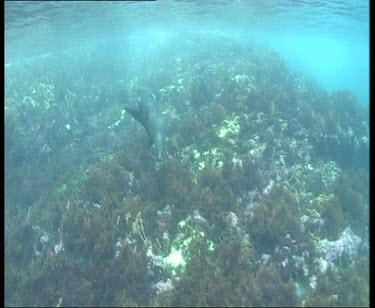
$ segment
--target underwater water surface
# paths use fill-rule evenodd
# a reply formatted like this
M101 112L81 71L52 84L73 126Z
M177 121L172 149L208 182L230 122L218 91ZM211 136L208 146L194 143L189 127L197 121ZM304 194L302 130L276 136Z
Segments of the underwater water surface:
M165 1L136 2L36 1L6 1L5 11L5 305L13 306L369 306L369 2L365 1Z

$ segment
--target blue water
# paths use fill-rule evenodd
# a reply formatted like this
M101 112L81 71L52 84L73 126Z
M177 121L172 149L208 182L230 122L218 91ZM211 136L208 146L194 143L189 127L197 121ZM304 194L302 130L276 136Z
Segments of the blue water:
M180 306L192 301L209 305L266 306L319 305L368 306L368 243L369 85L369 3L365 1L323 1L207 0L185 1L160 0L136 2L72 1L8 1L5 5L5 176L6 304L12 306L122 306L141 305ZM157 290L175 288L171 296L158 295ZM348 92L331 93L338 90L350 90L363 106L359 106ZM334 275L321 273L329 264L335 268ZM159 153L150 144L157 136ZM198 245L206 238L207 250L201 250ZM148 93L149 100L144 102L140 93ZM285 288L284 280L290 280L289 290ZM192 287L184 287L190 280Z
M369 103L369 1L362 0L350 1L236 1L149 1L139 2L7 2L5 8L6 67L23 60L56 51L95 45L104 40L114 46L128 43L131 37L138 37L138 46L141 51L166 41L178 44L183 38L192 33L204 35L208 33L220 40L238 40L245 43L260 42L272 47L284 56L290 65L310 75L328 91L343 89L350 89L364 105ZM143 56L151 56L146 52Z

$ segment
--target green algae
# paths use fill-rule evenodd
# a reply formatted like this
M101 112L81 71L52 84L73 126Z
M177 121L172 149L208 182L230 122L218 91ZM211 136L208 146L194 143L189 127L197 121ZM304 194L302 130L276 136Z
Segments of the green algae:
M354 260L339 260L335 269L319 274L316 269L313 239L324 238L334 240L349 223L358 234L365 234L368 223L368 177L365 163L358 163L366 155L366 115L350 94L343 92L328 95L304 78L289 71L281 57L271 52L262 50L239 59L228 65L223 62L213 63L214 75L205 77L203 68L191 68L188 60L172 61L174 65L161 64L157 71L141 78L127 76L126 84L129 89L144 85L156 91L165 90L171 112L167 112L167 156L157 169L152 150L147 148L143 132L129 122L124 121L109 129L122 107L114 88L124 86L123 75L99 78L92 74L89 85L63 87L57 80L52 94L47 77L40 77L33 86L19 89L26 98L25 107L41 126L29 119L17 126L22 116L19 107L7 110L7 137L12 153L23 152L34 155L44 149L42 159L21 176L21 154L10 160L9 165L25 184L9 200L24 210L18 215L8 217L7 226L13 225L6 234L6 282L7 304L18 306L118 306L267 306L368 305L368 258L361 256ZM153 253L164 258L158 270L148 271L150 259L147 253L152 248ZM337 171L335 165L322 166L316 161L333 159L344 171L337 179L327 173ZM168 279L174 282L172 290L157 293L154 283ZM304 214L310 220L323 219L323 226L309 226L300 222ZM312 274L317 276L317 287L312 291L306 282ZM297 280L304 286L304 294L298 297L294 287ZM52 125L50 119L60 114L70 114ZM49 234L50 241L41 245L40 234ZM352 157L363 170L350 168ZM32 184L31 179L45 188L48 193ZM297 145L293 153L289 146L294 140ZM54 249L62 241L63 251ZM352 133L358 139L346 138ZM297 259L304 263L298 267ZM40 76L45 68L40 66ZM308 155L314 158L306 162Z

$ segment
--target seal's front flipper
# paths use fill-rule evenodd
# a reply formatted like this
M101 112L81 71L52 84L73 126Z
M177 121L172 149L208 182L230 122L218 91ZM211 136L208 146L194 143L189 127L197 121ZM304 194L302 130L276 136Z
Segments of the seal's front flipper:
M125 106L124 108L126 111L127 112L135 119L143 125L144 125L141 114L139 111L139 109L135 109L130 107Z
M149 138L147 146L150 148L151 148L154 143L154 141L150 138Z

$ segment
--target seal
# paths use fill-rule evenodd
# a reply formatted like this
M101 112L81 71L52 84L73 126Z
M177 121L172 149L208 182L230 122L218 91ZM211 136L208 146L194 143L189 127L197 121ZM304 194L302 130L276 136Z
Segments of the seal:
M137 108L133 108L128 106L123 107L127 112L144 127L149 137L149 146L155 145L157 155L159 160L161 159L165 148L165 127L163 118L161 114L158 110L156 102L156 98L152 91L145 88L143 88L138 91L139 97L138 101Z

